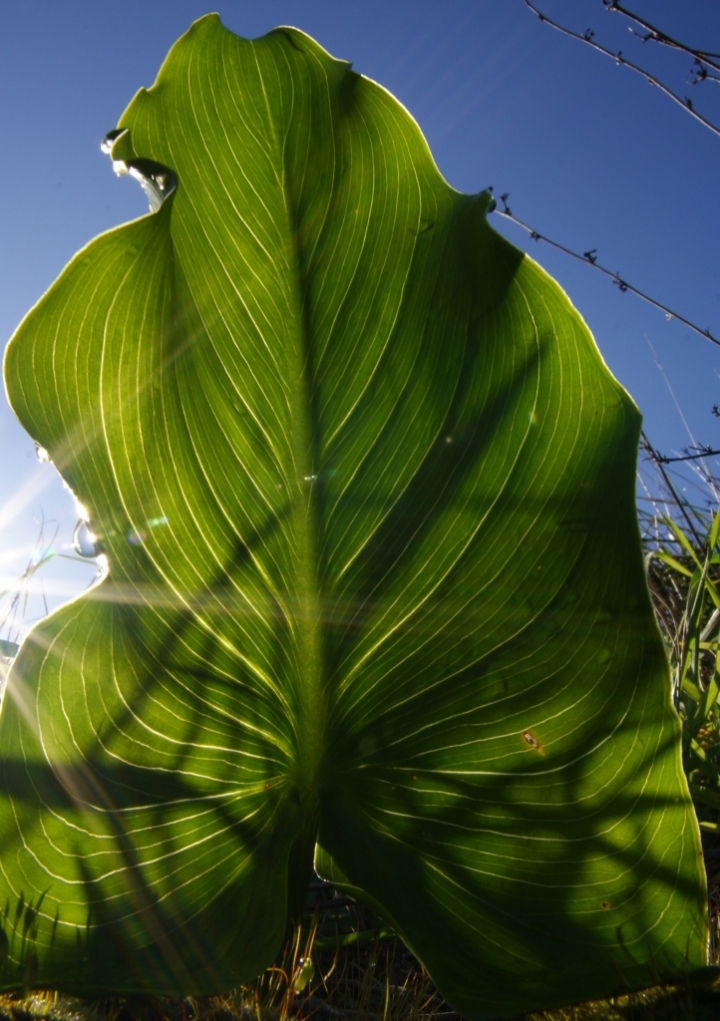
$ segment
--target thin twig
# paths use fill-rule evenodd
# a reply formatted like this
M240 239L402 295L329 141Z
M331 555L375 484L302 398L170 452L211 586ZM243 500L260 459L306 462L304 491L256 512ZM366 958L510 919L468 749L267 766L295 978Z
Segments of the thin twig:
M604 5L609 11L618 12L645 30L645 35L634 33L642 42L655 42L683 52L694 58L696 62L701 63L720 71L720 64L718 60L720 54L708 52L693 48L672 37L639 15L631 11L616 0L603 0ZM719 80L711 76L713 80Z
M676 503L688 527L700 548L702 545L702 541L688 513L685 501L681 500L666 471L663 463L659 456L652 446L644 430L641 433L641 441L642 445L656 465L668 489Z
M720 450L714 450L709 447L707 447L694 454L686 454L682 456L669 457L656 452L650 457L655 463L664 464L679 462L684 462L702 459L707 457L720 455ZM694 448L685 448L689 450Z
M687 97L680 96L649 72L645 70L623 56L622 51L614 52L594 41L594 33L590 28L583 33L578 33L550 19L529 0L523 0L526 6L542 21L563 34L587 44L597 51L613 59L619 64L626 66L640 75L650 84L656 86L669 98L680 106L693 117L716 135L720 136L720 128L695 110L692 100Z
M677 320L701 336L720 347L720 340L713 335L709 329L702 329L694 323L624 280L618 273L610 270L598 263L595 248L581 254L543 235L514 215L507 204L508 193L500 196L499 200L503 203L503 208L495 207L495 212L526 230L531 239L544 242L555 248L592 267L611 279L614 284L623 292L629 291L659 310L665 313L667 317Z

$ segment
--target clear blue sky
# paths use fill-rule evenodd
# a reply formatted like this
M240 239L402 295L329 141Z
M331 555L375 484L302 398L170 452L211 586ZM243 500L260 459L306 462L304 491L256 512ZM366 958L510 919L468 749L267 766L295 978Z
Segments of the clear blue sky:
M206 0L2 0L0 11L0 336L3 342L75 252L96 234L147 211L144 197L135 181L115 178L98 144L140 86L150 86L169 47L194 19L214 8L235 32L253 38L280 24L296 25L396 95L420 123L442 173L453 187L473 193L488 185L510 193L512 211L540 231L580 251L597 247L599 258L630 281L720 335L720 262L718 255L720 141L629 71L541 25L520 0L222 0L211 6ZM639 404L652 442L667 454L691 442L669 385L696 440L720 446L720 422L710 411L720 400L720 351L585 267L533 241L495 216L491 222L558 278L588 323L609 366ZM57 523L56 550L67 553L77 515L52 466L38 463L31 440L18 426L3 396L0 400L0 590L23 569L33 551L42 518ZM549 14L582 31L592 25L598 40L648 65L720 123L720 84L688 85L690 59L635 42L621 18L606 11L599 0L535 0ZM692 44L720 52L720 4L715 0L627 0L627 4ZM95 566L56 559L42 568L48 604L57 605L91 580ZM37 590L25 611L27 622L44 611Z

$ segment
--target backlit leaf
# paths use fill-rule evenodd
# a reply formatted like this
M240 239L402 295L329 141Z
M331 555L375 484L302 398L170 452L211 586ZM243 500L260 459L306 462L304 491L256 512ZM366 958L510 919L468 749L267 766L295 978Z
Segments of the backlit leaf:
M679 758L679 725L670 704L668 672L646 590L632 490L640 414L605 367L581 318L545 272L491 230L485 218L490 197L461 195L443 181L413 120L393 98L293 28L251 42L236 37L208 15L175 44L152 89L137 93L107 148L144 183L156 212L99 237L79 253L23 323L8 348L5 372L13 409L85 505L109 566L103 582L35 627L14 662L0 720L0 903L8 948L0 984L60 986L92 995L106 990L204 994L249 979L272 961L312 868L372 903L421 958L451 1004L469 1017L496 1017L641 986L705 963L707 939L699 838Z

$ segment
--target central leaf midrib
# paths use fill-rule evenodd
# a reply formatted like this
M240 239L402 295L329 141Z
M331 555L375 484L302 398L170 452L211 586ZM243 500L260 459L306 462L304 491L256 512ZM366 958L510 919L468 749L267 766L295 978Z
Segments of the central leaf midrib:
M319 470L319 424L315 405L314 368L311 321L301 235L297 222L296 207L284 176L283 187L290 242L290 277L289 286L291 306L295 311L289 344L291 447L292 465L288 476L293 479L292 526L297 548L296 591L291 603L294 607L294 625L298 646L297 702L299 713L296 730L297 750L297 782L303 806L315 816L326 742L327 703L325 690L321 604L318 564L320 513L317 477Z

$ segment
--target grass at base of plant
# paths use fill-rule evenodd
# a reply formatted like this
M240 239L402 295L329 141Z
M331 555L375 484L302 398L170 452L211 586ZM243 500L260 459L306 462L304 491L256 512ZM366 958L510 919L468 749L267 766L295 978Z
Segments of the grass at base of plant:
M391 994L386 1004L375 1005L359 996L353 1005L349 1004L346 990L341 1005L317 995L281 997L280 1001L258 998L255 986L240 988L224 996L178 1000L147 996L119 997L90 1002L52 992L37 991L25 996L0 995L0 1021L284 1021L288 1019L335 1019L339 1021L414 1021L462 1021L438 998L433 1003L432 988L419 970L407 985L408 995ZM525 1021L716 1021L720 1015L720 982L711 989L687 989L676 987L658 987L610 1000L582 1004L526 1015ZM371 984L366 975L358 980L360 988Z
M91 1002L54 992L35 991L25 996L0 995L0 1021L217 1021L402 1021L463 1021L443 1000L434 988L421 964L397 937L386 935L387 929L369 909L321 882L311 883L302 925L295 930L278 961L254 982L217 997L174 999L145 995L112 997ZM527 1015L526 1021L716 1021L720 1016L720 980L711 987L657 987L610 1000L584 1004Z

